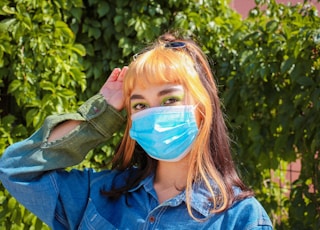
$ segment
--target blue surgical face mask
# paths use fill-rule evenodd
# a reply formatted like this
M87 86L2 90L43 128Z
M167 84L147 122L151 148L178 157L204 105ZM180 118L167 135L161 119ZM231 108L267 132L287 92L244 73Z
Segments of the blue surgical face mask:
M155 159L165 161L178 161L187 155L190 150L192 144L196 137L198 132L198 128L194 112L196 106L190 105L184 105L180 106L169 106L155 107L144 110L132 115L132 126L129 133L131 138L137 141L138 143L145 151L149 156Z

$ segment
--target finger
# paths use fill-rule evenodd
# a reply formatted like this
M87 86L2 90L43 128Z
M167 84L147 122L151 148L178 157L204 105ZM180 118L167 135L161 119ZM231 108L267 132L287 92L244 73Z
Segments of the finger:
M119 68L115 68L110 75L107 81L116 81L118 77L121 72L121 69Z
M128 67L126 66L124 66L121 71L119 75L117 80L119 81L123 81L125 75L128 69Z

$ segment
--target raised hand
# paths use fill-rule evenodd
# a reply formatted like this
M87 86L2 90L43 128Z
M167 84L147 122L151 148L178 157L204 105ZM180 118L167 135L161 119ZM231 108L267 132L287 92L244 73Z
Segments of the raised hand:
M127 66L126 66L121 69L120 68L116 68L114 69L109 77L102 87L100 91L100 92L104 97L108 103L108 104L112 105L115 109L119 110L119 111L123 109L124 105L124 98L122 86L123 84L123 79L128 68Z

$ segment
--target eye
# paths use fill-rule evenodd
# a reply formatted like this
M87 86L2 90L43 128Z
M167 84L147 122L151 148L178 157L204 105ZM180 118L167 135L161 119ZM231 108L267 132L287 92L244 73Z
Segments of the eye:
M134 105L133 103L132 109L136 111L144 110L145 109L150 107L146 104L144 103L135 103Z
M161 104L163 106L175 105L176 104L182 101L182 97L176 96L172 96L164 98Z

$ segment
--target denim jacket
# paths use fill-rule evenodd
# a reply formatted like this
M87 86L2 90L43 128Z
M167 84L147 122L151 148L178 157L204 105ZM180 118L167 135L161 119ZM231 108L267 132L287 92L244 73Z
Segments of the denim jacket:
M114 187L123 185L128 177L134 173L136 169L132 168L124 171L110 170L96 172L91 169L66 171L64 168L80 163L88 151L109 138L122 126L125 120L116 110L106 103L102 95L96 95L83 104L79 109L77 113L49 116L42 127L29 138L8 147L0 160L0 179L9 192L22 204L53 229L182 229L272 229L271 221L260 203L253 197L236 202L227 210L218 214L209 213L213 206L210 200L210 193L200 184L194 184L191 200L192 214L201 221L192 218L187 211L185 190L171 199L159 204L153 185L153 174L143 180L126 194L117 199L112 199L103 195L101 191L107 191ZM62 122L70 119L83 121L77 128L61 139L51 142L46 141L53 127ZM236 188L236 192L242 192Z

